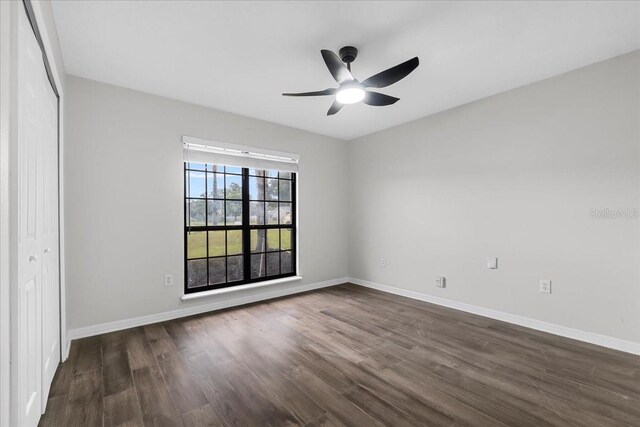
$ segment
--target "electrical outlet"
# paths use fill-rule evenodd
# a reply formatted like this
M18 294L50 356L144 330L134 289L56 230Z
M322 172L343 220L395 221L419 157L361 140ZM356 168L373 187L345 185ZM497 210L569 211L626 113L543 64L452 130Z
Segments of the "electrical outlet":
M383 257L381 258L380 259L380 267L386 267L387 263L386 260L387 259Z
M446 284L446 280L444 276L436 276L435 281L435 286L441 288L445 288Z
M552 294L551 293L551 280L540 280L539 286L541 294L542 293Z
M164 285L167 286L172 286L173 284L173 275L169 274L166 274L164 277Z

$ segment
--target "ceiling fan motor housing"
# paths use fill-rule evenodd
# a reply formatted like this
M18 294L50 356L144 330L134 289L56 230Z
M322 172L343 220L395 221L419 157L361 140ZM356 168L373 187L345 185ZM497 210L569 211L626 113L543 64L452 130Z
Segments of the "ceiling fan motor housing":
M357 48L356 48L352 46L345 46L339 50L339 55L341 60L346 63L348 64L352 62L356 59L358 52Z

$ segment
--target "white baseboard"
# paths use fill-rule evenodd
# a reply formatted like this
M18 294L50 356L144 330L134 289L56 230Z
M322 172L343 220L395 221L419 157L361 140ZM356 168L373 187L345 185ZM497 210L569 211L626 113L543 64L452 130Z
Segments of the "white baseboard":
M73 339L69 338L68 334L67 337L68 339L65 341L65 345L64 345L62 357L61 362L62 362L66 361L69 355L71 342L72 340Z
M187 306L190 303L185 303L185 307L178 309L160 313L93 325L81 328L71 329L67 331L67 342L65 348L65 358L68 356L71 342L74 339L84 338L101 334L145 325L212 311L238 306L279 297L313 290L345 283L350 280L346 277L281 289L258 292L231 299L226 299L222 301L216 301L214 297L210 297L214 300L208 304Z
M294 287L256 293L222 301L216 301L206 304L182 308L170 311L68 330L64 358L68 356L72 340L130 328L232 307L341 284L347 282L393 294L431 303L474 314L522 326L556 335L610 348L633 354L640 355L640 343L633 342L563 326L526 317L417 292L380 284L356 278L344 277L336 279Z
M620 339L567 327L522 316L503 312L496 310L417 292L380 284L356 278L349 278L349 282L362 286L426 302L510 323L553 334L633 354L640 355L640 343Z

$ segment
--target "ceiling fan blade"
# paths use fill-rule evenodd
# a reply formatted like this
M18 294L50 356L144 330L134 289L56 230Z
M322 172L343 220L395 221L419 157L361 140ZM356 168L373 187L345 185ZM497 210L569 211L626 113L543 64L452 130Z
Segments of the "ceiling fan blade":
M284 93L281 95L286 96L314 96L333 95L338 90L336 89L331 88L320 91L307 92L297 93Z
M366 87L383 88L395 83L408 75L419 65L419 60L417 56L411 59L370 77L361 83Z
M344 105L340 103L336 100L334 100L334 101L327 113L327 117L328 116L336 114L342 107Z
M346 81L350 81L355 80L346 66L335 53L329 50L323 49L321 52L323 58L330 72L334 78L338 83L342 83Z
M368 105L375 106L384 106L393 104L399 100L399 98L394 97L387 95L375 92L371 92L367 91L362 102Z

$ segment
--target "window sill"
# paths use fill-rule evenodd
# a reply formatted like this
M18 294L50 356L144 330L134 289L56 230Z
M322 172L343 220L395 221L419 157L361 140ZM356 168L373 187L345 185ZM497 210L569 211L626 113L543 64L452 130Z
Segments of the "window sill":
M181 297L181 301L188 301L230 293L247 290L282 284L301 280L303 276L292 276L283 278L255 283L224 288L194 293L186 294Z

